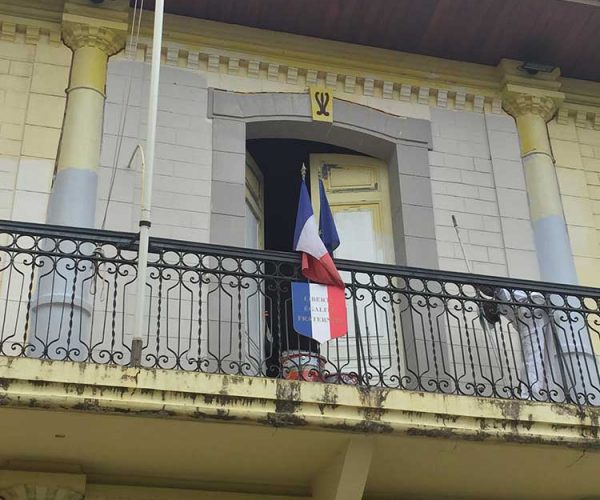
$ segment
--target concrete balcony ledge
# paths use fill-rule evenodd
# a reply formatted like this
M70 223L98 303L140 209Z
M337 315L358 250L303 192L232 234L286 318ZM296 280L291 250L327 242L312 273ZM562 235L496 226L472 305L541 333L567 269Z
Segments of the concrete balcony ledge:
M78 489L88 499L194 499L255 500L342 499L346 500L484 498L493 490L497 499L532 498L551 500L592 498L600 493L596 474L600 464L600 409L460 396L166 370L136 369L105 365L0 357L0 419L4 430L0 450L0 470L9 475L0 487L20 488L24 480L13 471L28 471L35 487L46 488L54 485L41 473L62 474L77 472L85 485ZM73 489L67 481L62 487Z
M176 419L226 421L275 427L313 427L351 433L378 434L397 434L478 440L498 439L511 442L561 444L589 449L600 448L600 409L563 405L382 389L294 381L167 370L127 368L118 366L0 357L0 405L6 407L64 410Z

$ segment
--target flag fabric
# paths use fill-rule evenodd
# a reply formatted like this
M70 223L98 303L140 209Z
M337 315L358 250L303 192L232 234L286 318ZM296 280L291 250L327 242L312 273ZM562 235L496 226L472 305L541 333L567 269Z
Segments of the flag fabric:
M332 212L324 189L323 181L319 178L320 204L319 231L322 240L330 255L333 255L333 251L340 245L340 241L335 224Z
M310 280L323 284L336 286L344 288L344 284L331 257L320 236L318 230L307 187L304 180L302 180L294 236L294 250L302 252L302 272L304 276Z
M343 336L348 332L345 298L345 290L339 287L312 283L292 282L292 304L294 329L300 334L321 343Z

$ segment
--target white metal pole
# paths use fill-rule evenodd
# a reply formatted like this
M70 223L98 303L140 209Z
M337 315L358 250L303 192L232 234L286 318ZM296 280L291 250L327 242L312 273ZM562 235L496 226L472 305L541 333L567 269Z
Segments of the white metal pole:
M146 307L145 292L148 260L149 232L151 224L151 211L153 172L154 166L157 112L162 41L164 0L156 0L153 33L150 90L148 106L146 151L146 163L143 178L141 208L138 262L136 308L135 312L134 333L131 354L131 364L138 367L141 363L141 355L143 343L144 312Z

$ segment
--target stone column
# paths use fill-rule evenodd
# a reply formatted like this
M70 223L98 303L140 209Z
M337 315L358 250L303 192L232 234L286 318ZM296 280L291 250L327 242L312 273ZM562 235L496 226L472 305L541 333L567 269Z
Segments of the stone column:
M74 51L64 120L57 162L57 169L48 205L47 224L92 228L95 224L97 189L97 179L102 138L106 79L108 57L124 48L127 23L126 2L117 2L122 8L117 11L110 8L92 7L75 0L66 4L63 16L63 41ZM60 258L44 256L39 259L38 283L35 297L32 301L31 319L28 335L27 354L33 357L79 361L83 361L92 357L91 348L94 344L91 319L95 297L92 293L97 278L94 274L95 264L91 258L97 250L93 244L63 244L60 249L67 253ZM56 242L49 238L39 243L41 248L48 251L56 250ZM68 252L73 252L73 257L69 257Z
M566 223L563 212L562 203L546 124L554 115L563 94L556 92L538 92L528 93L526 88L522 89L510 84L505 94L503 103L505 110L515 118L520 140L521 156L524 169L537 256L542 281L576 284L577 278Z
M64 121L57 162L57 170L48 206L47 223L80 227L93 227L95 222L95 213L97 190L97 170L99 166L102 136L107 66L108 58L123 48L125 41L125 31L68 21L63 24L63 42L73 50L73 58Z
M561 92L509 84L505 88L503 104L505 110L515 118L519 134L521 154L524 170L537 256L542 281L572 284L577 284L577 276L561 199L555 167L546 124L553 117L564 97ZM545 345L552 357L550 364L552 375L546 373L548 389L566 390L566 396L573 400L583 402L591 395L598 399L598 375L589 333L585 320L580 314L573 313L567 314L559 310L548 309L549 324L532 332L531 328L521 336L523 343L529 342L534 358L528 362L535 362L539 378L545 377L542 371L541 353L536 356L535 352L543 350ZM557 295L545 298L553 305L560 306L565 305L565 298ZM525 314L541 321L541 314L534 312L544 310L527 308ZM554 382L561 380L560 387L554 387Z

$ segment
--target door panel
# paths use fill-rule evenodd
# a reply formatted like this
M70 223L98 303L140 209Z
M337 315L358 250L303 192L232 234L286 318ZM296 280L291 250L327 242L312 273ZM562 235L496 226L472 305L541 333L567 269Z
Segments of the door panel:
M395 263L388 181L387 165L379 160L359 155L314 154L310 156L312 198L317 218L319 211L319 200L318 179L322 178L341 241L340 247L334 252L334 257L380 263Z
M378 263L394 263L393 239L387 169L387 164L378 160L361 156L329 154L319 154L310 156L312 198L318 218L319 206L319 194L318 179L322 178L340 239L340 244L333 257L346 259ZM387 385L393 385L398 376L400 361L396 353L401 336L396 308L391 306L391 296L386 292L360 287L352 291L352 296L347 302L349 333L346 337L321 346L321 352L330 361L332 371L353 372L369 377L372 383L378 381ZM352 280L350 273L342 272L343 279L349 284ZM369 281L369 276L357 276L363 284Z
M244 278L243 291L242 317L244 322L243 328L246 333L246 338L242 345L244 361L251 366L251 373L260 374L264 372L265 354L266 350L265 341L265 305L264 284L253 278ZM247 248L260 249L264 248L264 190L262 173L250 154L246 152L246 233L245 244Z

